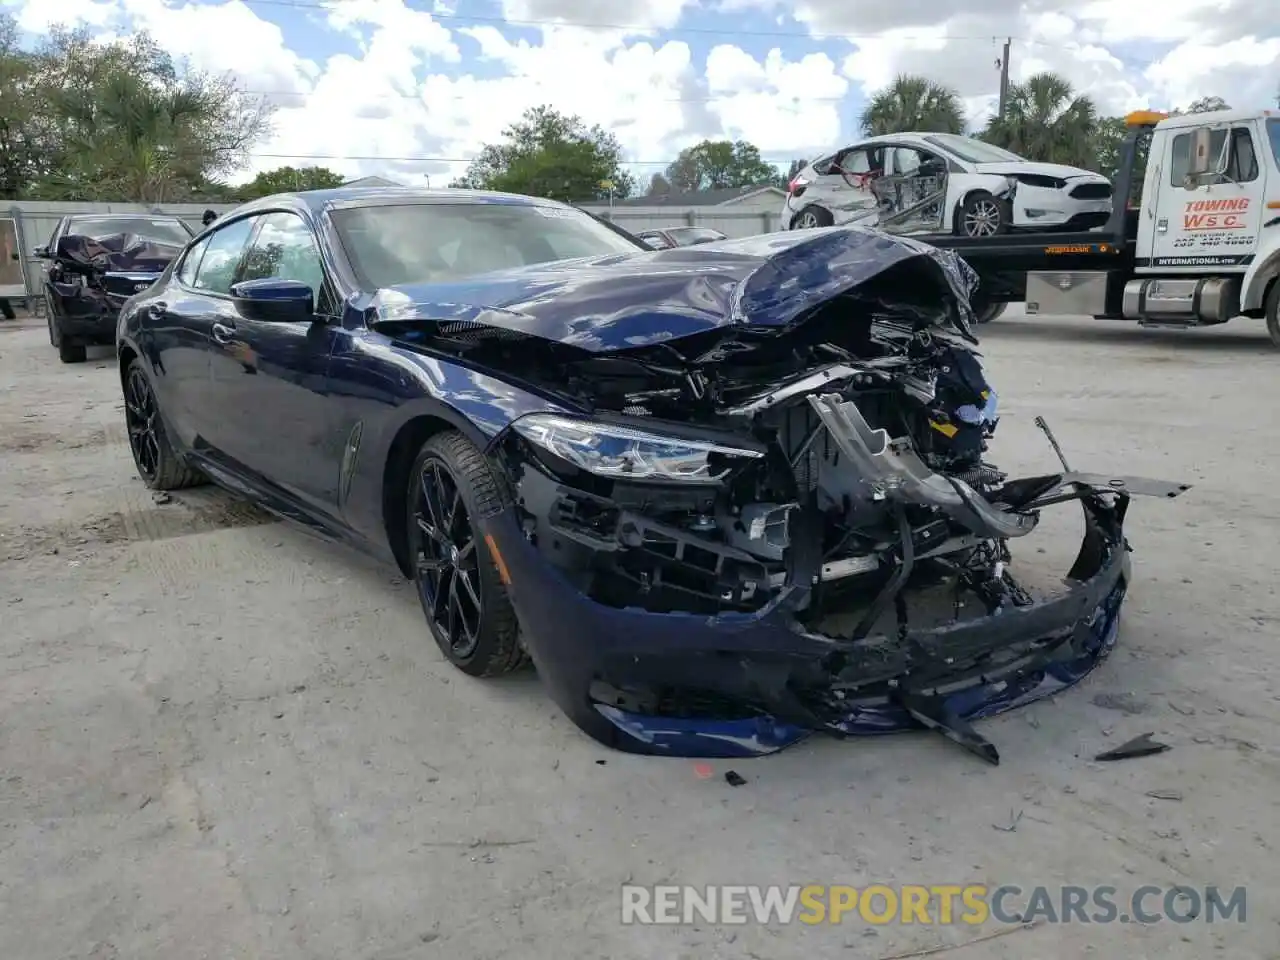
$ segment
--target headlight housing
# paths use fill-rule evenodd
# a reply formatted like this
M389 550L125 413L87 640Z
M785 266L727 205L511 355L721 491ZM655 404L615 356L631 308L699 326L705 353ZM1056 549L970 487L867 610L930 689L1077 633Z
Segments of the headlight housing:
M704 440L661 434L618 424L586 420L552 414L533 414L517 420L511 427L514 431L539 447L585 471L607 479L704 484L719 484L737 465L733 461L758 459L764 456L762 451Z

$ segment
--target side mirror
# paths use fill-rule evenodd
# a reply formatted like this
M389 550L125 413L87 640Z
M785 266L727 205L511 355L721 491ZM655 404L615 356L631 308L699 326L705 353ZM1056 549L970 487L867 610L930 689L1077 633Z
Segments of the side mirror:
M1194 129L1191 134L1191 141L1186 178L1187 186L1193 186L1207 182L1225 173L1229 161L1230 139L1226 128L1215 128L1206 126ZM1219 140L1219 146L1215 150L1214 139ZM1215 132L1221 135L1215 139Z
M264 322L309 322L315 318L315 293L309 285L301 281L275 278L264 278L244 281L232 285L230 295L238 310L247 318Z
M50 256L49 246L44 244L36 246L33 250L33 254L36 259L48 259Z

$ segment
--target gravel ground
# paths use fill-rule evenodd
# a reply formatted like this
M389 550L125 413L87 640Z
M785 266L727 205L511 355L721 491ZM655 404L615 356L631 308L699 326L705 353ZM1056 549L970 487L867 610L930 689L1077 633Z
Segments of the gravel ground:
M609 754L562 719L531 676L477 683L450 669L427 638L412 590L391 571L262 516L214 489L189 492L157 504L136 478L127 452L114 359L100 350L83 366L59 365L39 319L0 324L0 865L0 958L199 958L699 958L891 957L941 954L998 928L842 925L622 927L620 883L1010 883L1022 885L1249 885L1248 922L1034 926L954 952L966 957L1277 957L1277 796L1280 780L1274 574L1279 567L1280 361L1257 324L1241 319L1219 332L1150 333L1117 323L1008 314L983 334L991 374L1006 402L995 459L1003 468L1052 470L1054 460L1031 420L1046 415L1076 466L1194 482L1178 501L1135 501L1130 513L1136 575L1116 655L1075 691L981 726L1002 751L1003 765L989 768L933 734L907 734L870 741L813 740L767 760L716 765L708 780L689 762ZM1094 753L1150 730L1173 749L1158 756L1112 764L1090 762ZM748 782L734 790L721 776L732 765ZM1074 550L1065 540L1035 562Z

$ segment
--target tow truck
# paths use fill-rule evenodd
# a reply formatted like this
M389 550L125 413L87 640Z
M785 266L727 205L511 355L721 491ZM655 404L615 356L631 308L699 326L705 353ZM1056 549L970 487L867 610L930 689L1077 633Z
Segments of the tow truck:
M1140 326L1188 328L1218 325L1238 316L1264 320L1273 345L1280 346L1280 110L1228 110L1182 115L1139 110L1125 117L1126 131L1113 188L1113 208L1105 226L1078 233L1006 234L982 239L939 234L917 238L936 246L955 250L975 269L981 281L975 305L980 320L993 320L1008 302L1026 302L1027 314L1068 314L1137 321ZM1139 200L1131 203L1132 188L1143 156L1147 161Z

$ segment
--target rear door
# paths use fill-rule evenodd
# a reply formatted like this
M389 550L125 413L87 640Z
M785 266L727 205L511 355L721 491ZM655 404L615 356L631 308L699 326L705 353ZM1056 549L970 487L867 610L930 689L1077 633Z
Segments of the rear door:
M875 225L879 212L879 202L871 188L871 183L884 174L884 149L879 143L848 148L836 154L828 165L814 171L819 174L818 181L806 191L805 202L818 202L831 212L836 223L862 222Z
M185 444L193 448L210 448L220 430L224 414L211 387L210 373L214 325L235 319L228 291L242 260L256 220L250 217L228 222L188 249L162 299L153 305L148 323L158 354L158 390L162 392L160 405L167 411L178 410L176 426Z
M1195 128L1171 130L1165 139L1154 214L1155 226L1146 264L1139 260L1138 266L1154 266L1172 273L1202 273L1205 267L1241 268L1254 260L1264 209L1265 176L1260 160L1266 144L1258 141L1252 120L1210 126L1210 156L1218 157L1225 146L1229 151L1226 171L1208 183L1196 185L1187 180Z
M268 322L251 318L231 305L231 315L213 328L210 368L214 405L219 415L213 436L215 446L241 471L277 487L307 507L327 513L336 503L341 450L329 442L334 422L327 410L325 384L333 328L323 320L337 311L311 225L297 213L282 211L262 215L234 281L274 278L306 282L317 298L316 318L306 322Z

